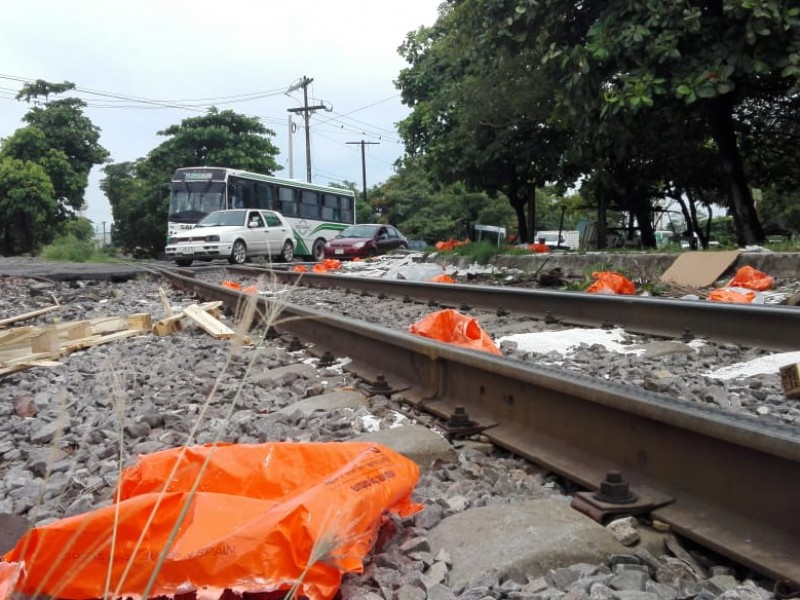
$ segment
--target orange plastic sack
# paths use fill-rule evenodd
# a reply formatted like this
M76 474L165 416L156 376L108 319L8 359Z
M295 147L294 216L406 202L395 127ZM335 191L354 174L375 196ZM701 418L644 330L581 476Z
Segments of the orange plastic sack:
M295 272L307 272L308 269L303 265L297 265L291 269Z
M728 287L738 287L750 289L757 291L763 291L772 289L775 280L770 276L750 266L744 266L739 268L734 276L728 284Z
M386 510L406 517L422 508L409 498L419 476L416 463L377 443L346 443L269 443L257 445L212 445L178 448L141 457L139 463L120 474L120 503L30 530L0 563L0 590L10 582L15 592L65 598L103 598L115 521L115 510L119 512L109 595L128 597L142 594L162 552L167 553L149 596L173 595L196 588L198 596L220 597L225 588L235 591L286 591L299 582L298 595L317 600L334 598L343 572L360 572ZM14 564L25 564L20 581L13 585ZM176 523L181 523L173 544L167 548L168 539ZM120 581L130 559L131 567L125 579ZM194 497L189 491L200 480ZM147 520L154 514L150 527L145 531ZM179 516L188 502L184 520Z
M706 298L711 301L731 303L752 303L756 298L756 293L752 291L742 290L736 290L725 288L712 290Z
M341 268L341 262L336 259L325 259L320 263L313 265L312 272L323 273L327 272L331 270L337 270Z
M618 273L605 271L607 272L593 272L592 275L596 281L588 287L586 291L590 293L605 293L631 295L635 293L635 287L632 281Z
M456 283L456 280L452 277L446 274L441 274L433 277L429 279L430 282L447 283Z
M410 333L455 345L500 355L503 353L496 347L491 338L479 325L475 318L464 315L453 309L446 309L429 314L419 321L409 326Z
M549 253L551 248L545 244L533 243L529 245L530 252L535 253Z
M459 246L469 243L468 241L459 241L454 239L450 239L445 241L440 241L435 244L435 248L440 251L450 251Z
M258 292L258 290L255 286L251 286L243 287L238 282L227 280L223 281L221 285L235 290L250 294L254 294Z

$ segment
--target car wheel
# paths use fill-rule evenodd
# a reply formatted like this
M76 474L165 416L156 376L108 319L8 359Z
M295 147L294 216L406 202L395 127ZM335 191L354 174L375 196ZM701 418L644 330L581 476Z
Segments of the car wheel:
M247 255L246 247L245 243L241 240L236 240L233 245L230 257L229 256L228 260L230 264L242 264L246 261Z
M278 259L284 262L291 262L294 257L294 249L292 241L287 240L284 244Z
M312 258L316 261L322 261L325 257L325 240L320 238L314 241L312 248Z
M398 246L399 251L400 250L406 250L408 249L408 245L404 243L403 243Z
M176 259L175 262L177 266L182 267L187 267L191 265L193 261L192 259Z

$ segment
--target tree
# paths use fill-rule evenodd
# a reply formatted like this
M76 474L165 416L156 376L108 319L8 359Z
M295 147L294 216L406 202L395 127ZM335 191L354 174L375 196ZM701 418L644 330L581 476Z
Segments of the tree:
M421 29L408 36L400 51L411 66L401 72L397 83L405 102L413 111L398 127L410 155L424 155L431 168L444 183L464 182L470 190L485 191L491 198L501 194L508 199L516 214L520 239L525 240L533 234L532 206L536 187L553 177L558 167L564 137L547 122L550 111L549 91L535 84L536 70L530 67L536 63L535 51L509 52L495 46L490 50L479 42L484 26L484 16L475 2L450 2L441 9L440 17L434 27Z
M487 4L504 7L508 21L495 29L513 44L523 44L549 27L558 32L551 45L547 60L558 64L564 71L564 98L573 102L577 98L595 98L593 113L649 113L677 99L685 105L684 116L702 118L714 143L726 198L735 219L739 244L760 243L764 238L748 187L734 117L742 103L756 97L790 97L800 89L800 9L791 0L707 0L684 3L663 0L604 2L600 0L578 3L556 0L524 4L503 0L486 0Z
M31 161L24 161L8 157L0 157L0 233L2 237L3 255L8 256L36 251L43 241L48 240L55 228L58 206L54 198L53 186L46 172L42 167Z
M205 115L188 118L157 133L168 138L149 153L143 166L149 174L159 174L162 183L168 182L173 172L179 167L202 166L220 166L245 170L272 175L283 168L274 160L280 151L269 138L275 136L275 132L265 127L257 118L240 114L230 110L220 111L213 106Z
M103 169L105 177L100 181L100 188L106 196L111 207L113 220L111 231L112 244L127 252L132 252L139 246L146 248L160 246L163 241L163 224L159 222L160 205L149 205L145 202L144 183L137 175L137 170L141 161L107 164Z
M269 139L276 134L263 126L257 118L212 108L203 116L188 118L157 133L168 138L141 160L107 166L101 187L109 199L114 217L113 242L130 251L138 250L154 255L163 250L166 238L168 203L168 187L172 175L177 168L193 166L218 166L252 171L270 175L281 168L274 159L280 151Z
M49 100L50 94L62 94L75 88L74 84L67 82L57 84L38 80L34 83L25 85L17 95L18 100L30 101L43 97L45 101L44 106L34 105L22 118L29 125L8 146L7 155L26 160L32 160L40 164L47 172L53 184L55 196L64 215L84 208L84 197L90 171L95 165L99 165L108 160L109 152L99 144L100 130L82 113L86 105L82 100L75 98Z

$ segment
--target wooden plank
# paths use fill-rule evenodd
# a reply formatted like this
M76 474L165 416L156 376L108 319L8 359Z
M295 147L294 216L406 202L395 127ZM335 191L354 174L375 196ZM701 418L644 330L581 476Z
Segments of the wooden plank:
M143 330L128 330L116 332L104 335L95 335L85 338L77 340L73 340L61 346L61 356L81 350L126 338L150 333L150 329Z
M185 311L181 311L156 322L153 326L153 333L160 336L169 335L182 329L181 319L186 318ZM222 305L222 301L214 301L200 304L199 307L204 311L208 313L215 318L219 317L220 309Z
M7 347L19 344L38 334L40 328L29 326L23 326L1 331L0 332L0 352Z
M10 324L24 320L30 319L45 314L62 309L64 305L56 305L49 307L43 308L0 320L0 328L4 327Z
M174 313L173 309L170 303L166 293L163 287L159 287L159 294L165 313L167 317L171 317Z
M210 315L197 305L190 305L184 309L185 315L212 336L218 339L229 339L235 336L235 332L226 325Z
M60 347L60 343L58 335L58 331L54 328L48 328L43 330L36 336L32 338L30 348L31 352L36 353L57 353Z
M136 313L127 315L127 330L145 330L150 331L152 328L152 317L150 313Z

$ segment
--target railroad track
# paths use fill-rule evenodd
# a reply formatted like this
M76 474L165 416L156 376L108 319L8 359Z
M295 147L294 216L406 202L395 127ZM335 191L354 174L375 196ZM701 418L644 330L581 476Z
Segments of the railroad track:
M796 516L796 501L800 496L800 437L796 428L778 424L767 425L744 415L724 414L698 405L568 372L517 363L311 309L281 303L282 318L277 331L313 343L313 354L328 352L352 359L347 368L376 388L439 417L452 436L480 431L493 443L548 468L590 491L579 495L576 507L600 520L619 514L644 514L668 524L676 532L776 580L780 596L800 590L800 520ZM582 324L612 323L638 331L659 335L681 335L687 327L696 334L774 349L797 348L788 338L796 326L800 311L778 307L714 306L712 311L698 303L649 299L637 302L625 298L531 291L369 280L351 277L302 274L303 284L323 286L342 285L357 290L423 298L434 293L439 301L497 307L499 302L510 310ZM209 300L220 300L236 312L248 295L177 272L161 270L173 284ZM605 478L620 474L635 497L629 502L605 502L593 497ZM275 310L275 300L257 298L262 311ZM275 278L295 283L299 275L274 271ZM690 307L682 315L679 306ZM237 268L238 273L255 273Z
M462 304L493 310L500 307L513 313L569 324L592 327L620 327L629 332L673 338L701 337L720 342L779 351L799 349L796 331L800 331L800 310L794 307L732 304L633 296L621 296L459 284L443 284L328 274L300 273L279 269L268 269L251 266L228 267L229 272L248 276L273 278L284 284L324 288L345 288L351 291L437 302L458 307Z

